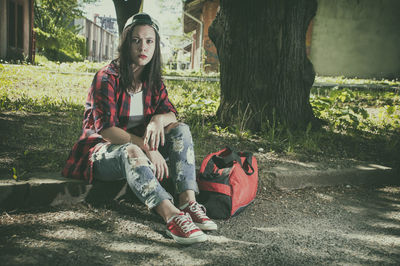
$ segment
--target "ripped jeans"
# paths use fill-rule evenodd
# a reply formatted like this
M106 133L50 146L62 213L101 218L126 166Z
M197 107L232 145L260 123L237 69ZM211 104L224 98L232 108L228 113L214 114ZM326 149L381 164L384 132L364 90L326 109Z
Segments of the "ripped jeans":
M130 145L134 145L138 148L135 144L128 143L120 145L105 143L100 143L101 147L90 157L93 162L94 176L95 180L109 181L126 179L129 186L137 197L150 209L155 207L166 199L173 201L173 198L161 185L154 174L154 166L148 158L132 158L128 153L127 149ZM195 175L195 158L192 137L190 131L189 126L183 123L178 123L177 126L173 127L167 132L165 132L165 144L158 149L164 158L169 161L169 178L172 178L176 193L179 194L187 190L193 190L197 195L198 191Z

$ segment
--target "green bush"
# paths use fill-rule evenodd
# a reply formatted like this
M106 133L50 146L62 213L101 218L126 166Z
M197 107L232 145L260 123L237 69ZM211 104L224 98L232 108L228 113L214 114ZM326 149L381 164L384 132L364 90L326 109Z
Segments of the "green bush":
M65 62L69 62L80 61L80 60L79 56L78 58L61 49L57 50L53 49L46 49L43 51L43 55L47 57L48 59L52 61Z
M39 50L46 49L58 49L60 45L58 40L55 37L55 35L48 33L44 31L39 28L34 28L36 43L36 45Z
M86 56L86 39L82 36L77 35L72 32L65 29L55 29L56 33L52 34L44 31L38 28L35 28L36 38L37 42L36 44L38 48L40 54L45 56L48 59L52 61L62 62L66 62L83 61Z

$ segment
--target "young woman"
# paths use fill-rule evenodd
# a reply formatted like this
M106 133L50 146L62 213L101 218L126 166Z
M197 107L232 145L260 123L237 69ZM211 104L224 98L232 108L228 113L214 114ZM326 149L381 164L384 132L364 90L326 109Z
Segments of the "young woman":
M95 76L88 94L83 123L83 132L79 140L74 145L63 171L64 176L74 178L83 178L90 182L97 180L107 181L125 178L135 194L149 209L153 209L163 218L167 225L167 234L179 243L187 244L205 241L208 236L201 230L217 230L217 225L206 216L205 208L196 202L195 195L198 191L195 175L195 162L192 138L189 128L186 124L177 122L176 110L169 100L167 92L161 78L161 62L159 29L155 20L145 13L135 15L123 31L120 42L118 58L99 71ZM173 197L158 183L165 177L172 178L179 201L178 208L173 205ZM168 157L170 168L165 163Z

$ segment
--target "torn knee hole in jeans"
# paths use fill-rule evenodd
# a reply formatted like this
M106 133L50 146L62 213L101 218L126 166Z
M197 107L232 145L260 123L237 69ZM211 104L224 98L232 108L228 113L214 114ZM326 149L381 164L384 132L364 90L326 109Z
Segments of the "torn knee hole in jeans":
M165 133L166 131L167 133L172 129L182 125L185 125L185 123L179 122L174 122L170 124L166 127Z
M132 166L136 167L141 166L150 166L151 164L151 163L147 157L138 157L134 158L129 158L129 162Z

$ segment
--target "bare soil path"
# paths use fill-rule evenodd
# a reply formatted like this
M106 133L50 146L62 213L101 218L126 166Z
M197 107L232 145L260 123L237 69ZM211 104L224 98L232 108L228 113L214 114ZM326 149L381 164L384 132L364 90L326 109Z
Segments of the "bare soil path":
M166 237L164 225L161 220L136 202L117 202L99 206L92 206L86 203L70 206L2 213L0 217L0 265L250 265L309 265L324 264L347 265L351 264L400 265L400 186L376 187L359 187L341 186L327 188L306 189L287 192L262 188L254 204L237 217L224 221L217 221L219 228L217 232L209 234L209 242L182 247Z

